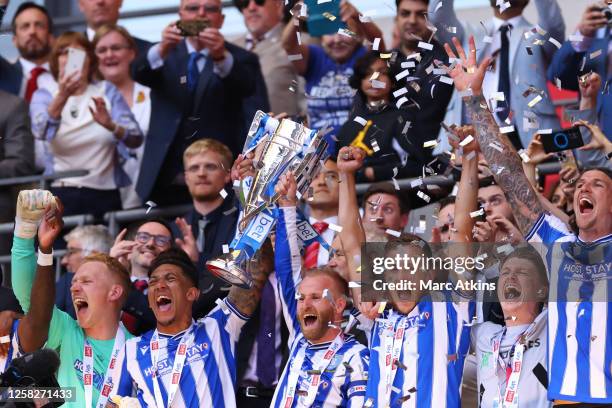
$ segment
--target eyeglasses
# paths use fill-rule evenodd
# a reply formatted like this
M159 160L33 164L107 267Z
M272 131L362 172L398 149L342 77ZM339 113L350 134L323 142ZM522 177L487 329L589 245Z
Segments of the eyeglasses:
M83 251L83 249L79 248L67 248L65 254L65 256L70 256L79 253Z
M135 238L136 241L141 244L146 244L152 238L153 238L155 246L160 247L165 247L169 245L171 241L171 237L167 236L159 235L153 235L146 232L137 232Z
M108 47L104 46L98 47L95 50L95 54L99 56L104 55L109 49L112 53L116 53L124 49L128 49L132 48L127 45L114 44Z
M251 0L234 0L234 5L241 11L249 6L249 4ZM257 6L262 6L264 5L266 0L253 0Z
M206 163L202 164L195 164L190 166L185 170L189 173L196 173L203 169L207 172L215 172L221 170L225 170L225 168L222 164L218 163Z
M188 4L183 7L183 10L187 12L187 13L194 14L198 13L200 9L203 9L205 14L213 14L221 12L221 8L217 6L213 6L207 5L202 6L195 4Z

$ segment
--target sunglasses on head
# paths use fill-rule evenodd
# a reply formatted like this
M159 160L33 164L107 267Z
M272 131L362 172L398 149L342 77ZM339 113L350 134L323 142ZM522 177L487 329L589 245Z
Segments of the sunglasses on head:
M234 0L234 3L237 8L241 11L246 8L248 7L249 3L251 0ZM256 3L255 4L259 6L263 6L266 0L252 0Z

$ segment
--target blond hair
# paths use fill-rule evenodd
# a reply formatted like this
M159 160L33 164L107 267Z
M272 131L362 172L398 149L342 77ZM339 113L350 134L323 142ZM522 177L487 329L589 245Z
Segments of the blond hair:
M224 144L214 139L204 138L196 141L186 148L183 154L183 161L184 167L187 167L187 161L194 156L211 151L220 155L226 170L229 171L231 168L233 160L233 155L229 148Z
M105 265L106 267L120 283L124 290L122 296L122 305L125 301L131 288L131 281L130 274L126 268L116 259L104 253L94 253L84 258L84 263L91 262L99 262Z

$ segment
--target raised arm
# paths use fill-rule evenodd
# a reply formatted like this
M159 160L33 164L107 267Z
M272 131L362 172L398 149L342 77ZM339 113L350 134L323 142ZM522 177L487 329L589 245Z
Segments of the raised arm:
M303 76L307 71L309 55L309 50L307 45L303 42L298 40L300 20L299 16L301 8L304 6L302 2L298 2L292 9L293 17L286 25L282 34L282 45L298 74ZM298 59L297 55L301 55L301 58Z
M512 209L517 225L523 234L527 234L541 215L545 212L538 199L537 195L523 171L521 161L507 136L501 134L484 98L481 93L482 84L485 72L492 59L486 58L480 65L476 65L476 49L473 36L469 39L469 57L467 57L457 38L452 39L461 60L450 70L449 75L453 78L457 91L473 93L463 98L476 131L476 138L488 164L494 169L493 174L496 181L504 191ZM450 58L457 58L448 43L444 45Z
M60 201L56 197L57 208L52 205L47 206L38 232L39 253L34 281L31 292L32 303L30 309L22 319L18 327L20 346L24 352L31 352L42 347L46 341L52 316L55 293L55 276L53 268L53 243L62 231L63 225L62 215L63 207Z

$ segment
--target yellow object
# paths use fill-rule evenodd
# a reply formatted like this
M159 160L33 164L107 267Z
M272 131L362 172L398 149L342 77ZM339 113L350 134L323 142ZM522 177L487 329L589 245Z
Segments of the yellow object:
M368 156L374 155L374 151L368 146L364 143L364 139L369 129L373 123L371 120L368 120L366 124L362 130L357 134L356 138L352 141L350 145L361 149L365 151Z

